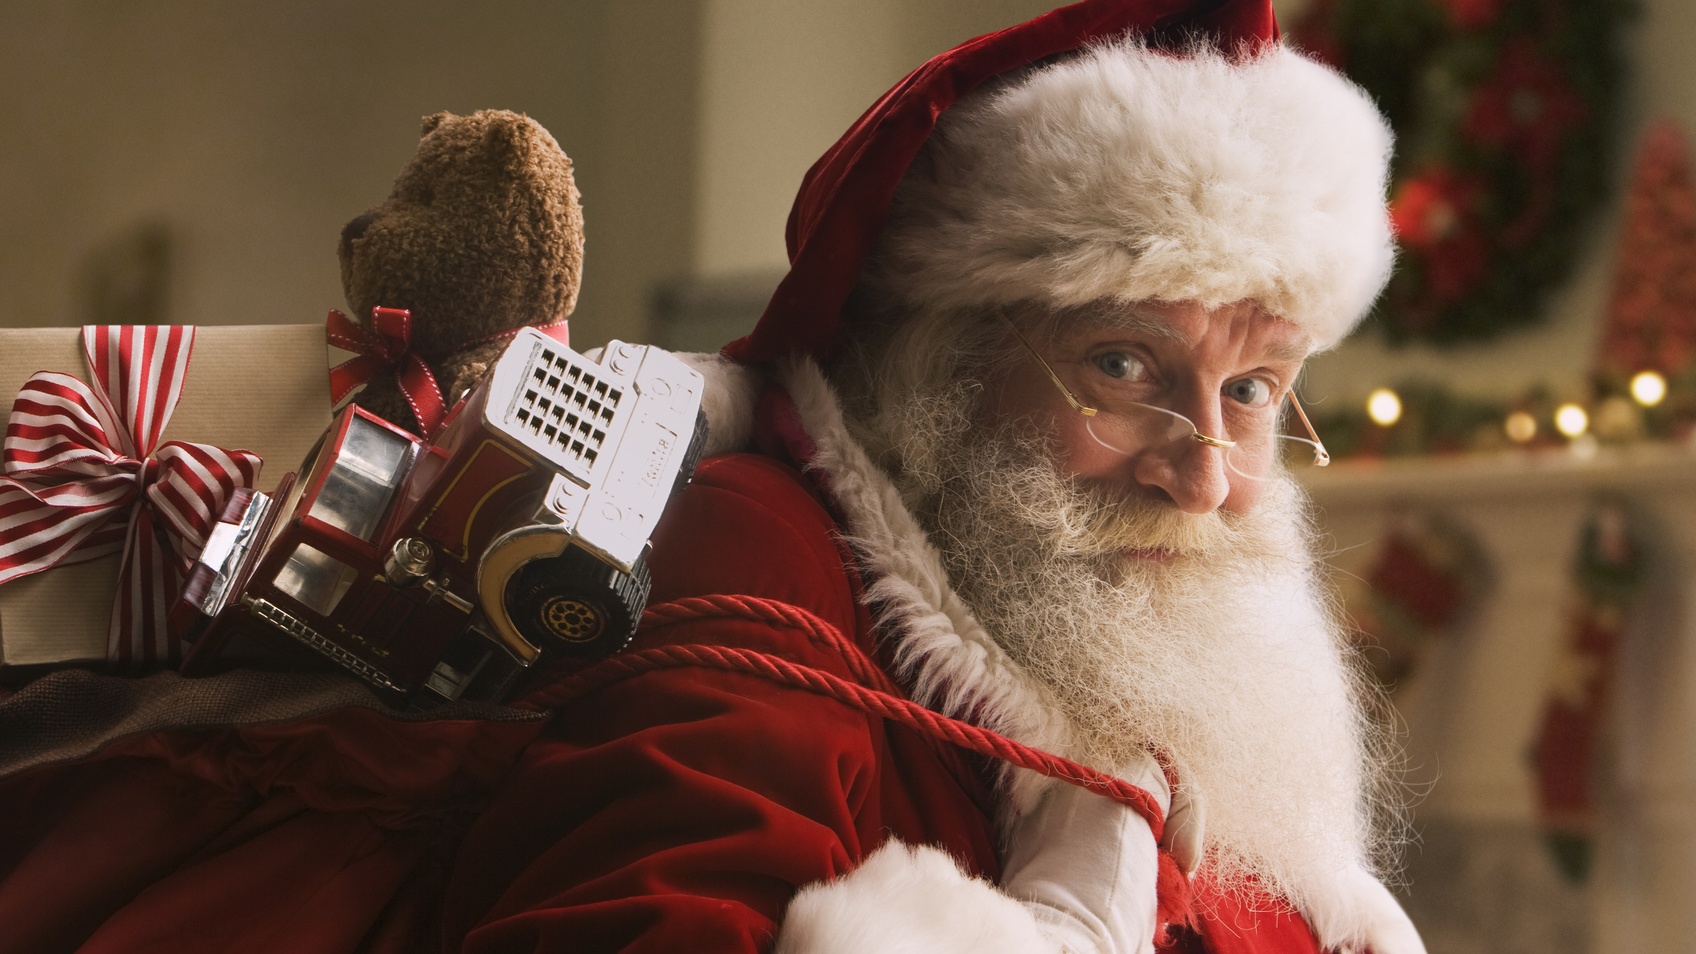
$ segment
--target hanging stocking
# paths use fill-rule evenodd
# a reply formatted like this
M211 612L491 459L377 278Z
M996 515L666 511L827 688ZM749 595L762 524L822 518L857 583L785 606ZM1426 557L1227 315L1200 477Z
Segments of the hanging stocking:
M1344 599L1353 640L1381 685L1390 691L1407 682L1433 648L1476 606L1486 568L1479 547L1470 535L1441 517L1402 515L1394 519L1369 570L1345 584Z
M1562 645L1552 665L1542 720L1534 751L1539 821L1561 870L1571 881L1582 882L1589 873L1596 820L1595 781L1603 715L1613 679L1617 646L1641 589L1643 557L1625 506L1615 500L1596 503L1583 529L1575 570L1575 595Z

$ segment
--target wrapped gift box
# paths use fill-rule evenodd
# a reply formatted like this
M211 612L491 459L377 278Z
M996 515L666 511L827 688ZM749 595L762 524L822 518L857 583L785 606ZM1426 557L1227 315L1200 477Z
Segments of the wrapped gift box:
M198 328L181 400L162 437L255 452L264 459L258 489L273 489L284 474L298 469L329 422L331 407L324 326L320 324L260 326L208 326ZM62 565L0 586L0 664L7 667L102 660L106 657L109 621L121 557L114 555L86 562ZM79 328L0 329L0 412L9 415L13 399L28 378L40 370L60 371L89 381Z

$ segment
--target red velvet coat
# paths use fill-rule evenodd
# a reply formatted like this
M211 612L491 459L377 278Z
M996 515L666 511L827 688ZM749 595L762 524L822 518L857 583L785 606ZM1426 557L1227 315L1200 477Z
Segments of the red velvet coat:
M84 757L12 774L0 786L0 951L592 951L767 950L797 889L850 872L888 839L943 848L970 875L993 880L998 872L992 822L997 793L973 757L828 698L747 675L692 667L644 672L586 691L539 687L552 712L545 719L507 710L412 722L366 704L340 704L296 719L154 730L125 736ZM653 616L632 649L698 643L758 650L859 683L887 686L854 559L843 548L831 499L796 468L813 450L785 401L768 404L761 431L767 452L709 458L667 517L655 550ZM1261 946L1240 918L1206 950L1315 950L1299 919L1265 923ZM754 597L790 610L774 614L691 597ZM87 695L65 701L86 708L104 686L91 677L59 677ZM1203 949L1192 934L1180 949Z

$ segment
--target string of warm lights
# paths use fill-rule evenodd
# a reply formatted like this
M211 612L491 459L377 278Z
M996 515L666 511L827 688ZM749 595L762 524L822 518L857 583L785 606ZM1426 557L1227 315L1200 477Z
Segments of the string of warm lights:
M1564 446L1581 457L1593 454L1603 445L1652 440L1690 441L1696 430L1696 374L1673 380L1654 370L1642 370L1623 382L1598 379L1586 400L1556 400L1544 389L1536 389L1511 402L1464 398L1431 383L1415 382L1372 390L1362 405L1325 414L1322 405L1314 416L1334 457L1380 457Z

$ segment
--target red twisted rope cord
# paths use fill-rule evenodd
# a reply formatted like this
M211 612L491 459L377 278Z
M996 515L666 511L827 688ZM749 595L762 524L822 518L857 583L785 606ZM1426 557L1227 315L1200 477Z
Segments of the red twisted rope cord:
M902 698L907 695L880 665L857 643L847 638L842 630L805 609L793 604L750 596L721 594L707 597L691 597L652 607L643 620L648 631L676 622L719 619L756 620L770 626L798 630L819 646L835 652L844 662L855 680L874 689ZM964 750L937 736L925 736L939 757L952 760L964 754ZM961 763L955 769L964 773L972 770Z
M697 644L658 646L615 655L526 696L519 705L526 708L549 709L575 697L647 672L683 668L703 668L746 674L834 699L866 713L894 721L966 749L1100 793L1138 812L1149 824L1156 842L1162 837L1164 818L1153 796L1141 788L1084 765L1023 744L998 733L935 712L912 701L771 655L747 649ZM689 620L713 618L748 618L820 635L835 646L845 642L841 634L827 635L835 628L798 608L750 597L719 597L665 604L648 610L642 622L662 626Z
M897 696L902 692L883 670L835 626L803 608L794 605L756 597L736 595L716 595L707 597L691 597L650 608L644 614L643 627L650 630L675 623L711 619L729 619L752 620L775 626L799 630L816 642L842 656L854 677L874 689Z

